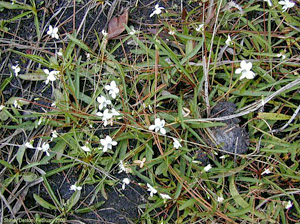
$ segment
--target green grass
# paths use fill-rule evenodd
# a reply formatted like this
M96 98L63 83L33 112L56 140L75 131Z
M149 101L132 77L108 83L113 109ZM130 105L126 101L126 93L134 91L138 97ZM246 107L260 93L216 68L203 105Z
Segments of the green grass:
M18 55L34 64L28 71L24 67L17 78L18 82L33 85L43 82L47 77L43 69L60 72L57 80L44 86L44 92L51 88L52 97L39 97L45 104L41 104L29 90L22 96L14 96L4 101L4 92L11 83L14 75L13 69L9 68L10 76L1 75L0 93L4 107L0 113L2 135L0 164L4 167L1 173L1 199L5 207L5 213L17 217L19 211L10 196L21 194L21 185L43 183L51 200L47 200L35 193L34 198L38 204L50 211L57 211L57 219L64 218L73 213L83 213L99 209L104 202L95 202L88 207L78 207L81 191L75 191L69 200L63 201L52 188L47 179L53 175L72 169L80 170L78 182L80 186L97 184L93 197L100 191L106 197L105 188L123 182L113 176L119 169L119 161L124 161L132 176L132 181L139 180L141 187L147 189L147 183L159 191L142 206L143 211L137 223L292 223L300 219L299 194L299 156L300 152L299 123L298 109L300 100L299 52L300 2L295 2L296 6L283 13L277 0L273 0L273 6L269 7L265 1L244 1L240 7L228 7L227 1L212 1L212 11L199 6L187 13L181 22L174 22L174 13L165 11L159 17L160 26L155 36L145 31L140 31L133 35L126 34L132 30L127 26L122 39L108 41L98 33L97 49L84 43L75 31L61 39L62 57L56 54L60 49L39 49L36 54L29 54L16 47L10 50L11 55ZM224 118L211 118L207 116L218 101L230 101L237 105L238 111L231 117L239 117L249 133L249 148L247 154L221 157L221 150L208 144L212 128L224 125ZM45 40L48 27L43 27L37 15L37 7L34 0L27 5L19 3L12 4L0 1L0 9L20 12L16 17L0 22L0 37L4 40L9 24L32 15L36 31L35 41ZM96 98L102 95L112 100L112 105L120 114L105 126L101 117L97 116L99 103ZM253 63L254 79L239 79L240 75L235 73L242 60ZM212 168L205 173L205 165L194 160L198 150L208 152ZM50 144L49 156L37 149L32 156L24 144L32 140L36 149L45 142ZM155 118L165 119L166 135L150 131L149 126L154 124ZM112 99L105 87L113 81L117 82L120 92L116 99ZM109 135L118 144L104 153L100 141ZM46 164L59 164L59 168L46 172L39 168ZM172 138L181 139L182 148L174 148ZM33 105L39 106L44 112L27 111ZM204 32L197 32L195 28L204 23ZM287 201L294 203L291 209L284 209ZM50 137L53 129L59 133L57 138ZM229 34L232 40L231 46L225 44ZM13 107L16 99L21 105L21 109ZM172 199L164 199L158 194L168 194ZM90 153L81 149L83 145L90 147ZM272 172L267 175L261 175L267 168ZM116 51L125 53L120 59ZM128 41L134 41L135 45L127 46ZM22 134L22 144L16 136ZM171 29L176 32L172 35L167 34ZM284 54L286 58L277 57L279 53ZM0 52L0 58L8 53ZM59 29L60 38L64 31ZM182 17L177 13L176 18Z

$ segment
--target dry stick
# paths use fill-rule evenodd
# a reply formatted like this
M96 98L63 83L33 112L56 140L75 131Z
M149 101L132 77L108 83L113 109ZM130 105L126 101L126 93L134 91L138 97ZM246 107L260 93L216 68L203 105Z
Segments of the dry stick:
M222 121L231 119L243 116L255 111L262 107L264 105L278 95L279 95L283 92L292 88L300 84L300 78L297 78L297 79L281 88L263 100L258 101L258 103L254 104L251 108L244 110L245 107L241 109L239 113L227 116L212 118L206 118L194 119L184 120L187 122L196 122L215 121Z

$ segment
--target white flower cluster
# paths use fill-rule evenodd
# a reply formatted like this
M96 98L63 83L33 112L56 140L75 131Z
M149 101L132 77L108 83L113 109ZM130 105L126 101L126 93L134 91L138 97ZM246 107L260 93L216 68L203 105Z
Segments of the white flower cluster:
M118 112L113 108L110 109L106 107L113 104L112 103L111 100L107 99L105 96L101 95L100 97L97 97L97 100L99 104L99 112L96 113L96 115L102 117L103 125L106 126L110 122L111 126L112 124L113 118L116 116L120 116L120 113ZM104 88L108 91L109 95L114 99L116 99L116 98L119 93L119 89L117 86L115 81L113 81L109 84L111 85L106 85ZM102 112L103 108L105 110Z

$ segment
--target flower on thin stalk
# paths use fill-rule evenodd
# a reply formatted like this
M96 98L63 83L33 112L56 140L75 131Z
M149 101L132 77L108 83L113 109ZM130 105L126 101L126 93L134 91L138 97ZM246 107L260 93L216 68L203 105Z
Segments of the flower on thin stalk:
M225 200L224 199L223 197L219 197L218 195L217 200L220 204L221 203Z
M45 141L42 145L42 147L37 147L38 150L41 151L45 152L47 156L51 156L50 155L48 151L50 147L51 146L47 143Z
M243 61L240 63L241 68L236 69L235 73L238 74L242 74L240 78L239 79L241 80L245 78L249 79L253 79L255 76L255 74L252 70L251 72L252 64L253 63L249 62L247 63L245 60L241 60Z
M150 14L150 18L151 17L155 15L158 15L162 13L162 11L164 8L159 6L158 4L155 5L155 10Z
M119 90L117 86L115 81L113 81L109 84L111 85L107 85L106 84L105 89L109 91L109 93L112 97L114 100L119 92Z
M170 199L172 199L169 195L161 193L160 192L160 196L165 200Z
M229 46L232 44L232 41L230 36L228 34L228 37L226 41L225 42L226 45Z
M4 105L0 105L0 111L1 111L6 107Z
M21 105L22 107L22 105L20 101L21 100L15 100L14 103L13 103L15 108L22 109Z
M154 196L152 195L157 193L157 190L153 188L150 184L147 183L147 184L148 189L146 190L150 192L150 196L152 197Z
M48 69L43 69L44 73L47 74L47 79L45 80L45 84L48 84L50 80L51 82L52 80L52 82L56 80L56 77L59 73L59 71L51 71L50 73Z
M173 138L173 144L174 148L179 149L181 146L182 148L182 146L179 141L175 138Z
M105 97L101 95L100 97L97 97L97 100L99 104L99 110L103 110L101 109L108 107L106 106L111 105L111 101L106 99Z
M128 178L124 178L122 181L123 185L122 183L122 189L125 190L125 186L130 184L130 179Z
M281 6L282 5L283 12L287 11L286 10L295 6L295 3L291 1L287 0L282 0L278 2Z
M58 137L58 134L56 130L53 130L51 133L52 140L54 138L56 138Z
M260 174L262 175L266 175L272 173L270 170L271 169L266 169Z
M78 186L75 184L70 186L70 190L74 191L78 191L77 190L79 191L83 189L82 188L81 186Z
M282 53L279 53L275 56L280 57L281 57L282 60L286 59L286 55Z
M130 32L128 33L131 35L135 35L136 34L136 30L132 27Z
M116 146L117 144L117 142L112 140L113 139L109 136L105 136L107 137L105 139L101 139L100 142L103 147L103 152L105 152L109 149L112 149L112 146Z
M293 204L290 200L288 201L283 202L283 204L285 207L285 209L290 210L288 209L292 208Z
M21 69L20 68L18 64L16 65L11 67L14 72L14 73L16 76L17 77L19 72L20 72Z
M105 30L101 30L103 31L101 32L104 38L106 38L108 34Z
M198 24L198 28L197 26L195 30L198 32L203 32L204 30L204 24L200 24L199 26Z
M49 29L47 33L49 35L53 38L59 39L58 32L58 28L56 27L52 27L50 24Z
M125 163L121 160L120 159L119 168L119 172L117 173L125 172L126 173L130 173L132 171L131 168L126 167L127 164L126 163L124 164Z
M110 120L112 126L112 123L113 119L111 119L115 116L119 116L120 114L113 108L112 110L106 109L105 109L103 113L101 112L97 112L96 115L102 117L102 121L104 121L103 125L106 126L107 126L107 125Z
M160 118L156 118L155 120L155 124L154 125L150 125L149 128L149 130L153 131L154 130L156 132L160 131L160 133L164 135L165 133L166 135L166 129L164 128L165 122L166 121L162 119L161 121Z
M145 161L146 163L146 158L145 157L141 160L135 160L132 162L138 165L139 165L140 168L143 168Z
M83 145L85 146L81 146L81 149L86 152L90 152L91 151L87 144Z
M204 166L204 171L207 172L212 168L211 164L208 164L205 168Z
M31 142L26 142L25 145L28 149L29 148L33 149L34 148L33 145L33 140L29 141Z

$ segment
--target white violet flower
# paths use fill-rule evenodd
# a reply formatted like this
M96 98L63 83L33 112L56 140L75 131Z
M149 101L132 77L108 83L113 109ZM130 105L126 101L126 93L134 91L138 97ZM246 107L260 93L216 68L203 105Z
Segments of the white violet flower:
M105 89L109 91L109 93L112 97L114 100L119 92L119 90L117 86L115 81L113 81L109 84L111 85L107 85L106 84Z
M129 184L130 184L130 179L128 178L124 178L122 181L123 185L122 183L122 189L125 190L125 186Z
M220 204L221 203L225 200L224 199L223 197L219 197L218 195L217 200Z
M172 199L169 195L161 193L160 192L160 196L164 199Z
M106 38L108 34L105 30L102 30L102 34L104 38Z
M170 35L174 35L175 33L176 32L172 29L167 33Z
M228 34L228 37L226 41L225 42L226 45L228 46L232 44L232 41L230 36Z
M133 163L138 164L139 164L139 167L142 168L143 168L146 161L146 160L145 156L142 160L134 160Z
M51 137L53 138L57 138L58 136L58 134L56 130L53 130L51 133Z
M104 139L100 139L100 142L103 147L103 152L105 152L109 149L112 149L112 146L116 146L117 144L117 142L112 140L113 139L109 136L105 136L107 137Z
M160 118L156 118L155 120L155 124L154 125L150 125L149 130L151 130L151 131L155 130L155 132L161 131L159 132L164 135L165 133L166 135L166 129L164 128L165 122L166 121L162 119L161 121Z
M103 113L101 112L97 112L96 115L102 117L102 121L104 121L103 125L106 126L107 126L109 119L110 121L111 120L111 125L112 123L112 121L113 116L119 116L120 114L113 108L112 110L106 109L105 109Z
M131 172L131 168L129 168L125 167L126 163L124 164L125 163L121 160L120 159L119 168L120 169L118 173L125 172L126 173L130 173Z
M130 32L128 33L131 35L135 35L136 34L136 30L132 27Z
M101 95L100 97L97 97L97 100L99 104L99 110L103 110L102 109L107 107L107 105L111 105L111 101L106 99L105 97Z
M57 53L58 56L62 57L63 55L63 51L61 47Z
M90 152L91 151L89 147L88 147L86 143L84 146L81 146L81 149L86 152Z
M56 80L56 77L59 73L59 71L51 71L50 73L48 69L43 69L44 73L48 75L46 81L45 79L45 84L48 84L50 80L51 82L52 80L52 82Z
M207 172L212 168L211 164L208 164L205 168L204 166L204 171Z
M241 68L236 69L235 73L238 74L242 74L240 78L239 79L241 80L245 78L249 79L253 79L255 76L255 74L252 70L251 72L252 64L253 63L249 62L247 63L245 60L241 60L243 61L240 63Z
M18 76L18 74L20 71L21 70L18 64L16 65L11 67L14 71L15 75Z
M150 18L151 17L155 15L158 15L162 13L162 11L164 8L159 6L159 4L156 4L155 6L155 10L150 14Z
M14 103L13 103L15 108L22 109L22 106L21 108L22 104L21 105L20 100L15 100Z
M197 26L195 30L198 32L203 32L204 30L204 24L200 24L198 27Z
M29 142L24 143L26 144L24 145L28 148L34 149L32 148L34 148L33 145L33 140Z
M260 174L262 175L266 175L272 173L270 170L271 169L266 169Z
M286 208L287 210L291 208L292 208L293 204L290 200L288 201L283 202L283 205L285 206L285 210Z
M59 39L58 32L58 28L56 27L52 27L50 24L49 29L47 33L49 35L53 38Z
M275 56L280 57L281 57L282 60L286 59L286 55L281 53L280 53Z
M182 146L179 141L175 138L173 138L173 144L174 148L179 149L181 146L182 148Z
M70 186L70 190L76 191L77 189L78 191L82 190L82 187L80 186L76 186L76 184Z
M1 111L6 107L4 105L0 105L0 111Z
M271 0L262 0L268 3L269 7L272 7L273 5Z
M287 0L282 0L278 2L281 6L282 4L283 10L284 13L288 8L291 8L295 6L295 3L291 1Z
M47 143L45 141L42 145L42 147L37 147L38 150L41 151L45 152L47 156L51 156L50 155L48 151L50 147L51 146Z
M152 197L154 196L152 195L157 193L157 190L152 187L151 185L147 183L147 187L148 187L147 191L150 191L150 196Z

